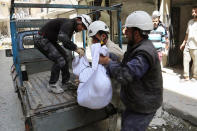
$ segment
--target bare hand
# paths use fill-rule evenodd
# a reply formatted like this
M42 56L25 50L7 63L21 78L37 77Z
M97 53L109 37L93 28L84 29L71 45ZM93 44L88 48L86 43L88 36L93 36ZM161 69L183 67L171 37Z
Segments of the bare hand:
M84 56L85 54L85 50L82 48L77 48L76 52L78 53L80 57Z
M184 42L182 45L181 43L180 50L183 51L185 47L185 46Z
M106 64L104 65L109 64L110 58L106 56L100 56L99 60L99 64Z

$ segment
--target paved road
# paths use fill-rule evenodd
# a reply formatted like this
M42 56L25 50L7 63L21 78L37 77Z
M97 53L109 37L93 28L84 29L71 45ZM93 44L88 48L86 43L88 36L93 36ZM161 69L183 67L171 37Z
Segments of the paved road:
M0 52L0 82L0 131L24 131L24 119L20 103L16 93L15 94L10 74L10 68L12 64L12 58L6 58L4 54L6 54L5 53L2 49ZM149 128L148 131L197 131L197 128L186 122L180 119L169 114L161 109L157 112L157 114L151 123ZM92 125L91 128L89 126L88 128L84 127L84 131L87 131L87 129L90 131L96 127ZM119 121L118 127L120 130L120 119ZM103 126L107 124L102 124L102 128L105 127ZM168 95L164 95L164 97L168 97ZM104 131L101 129L100 127L101 131ZM82 131L82 129L79 130Z
M14 88L12 83L11 80L10 72L10 68L12 64L12 58L6 58L4 54L5 54L5 51L1 49L0 54L0 94L0 131L24 131L24 120L21 108L21 106L16 93L14 92Z

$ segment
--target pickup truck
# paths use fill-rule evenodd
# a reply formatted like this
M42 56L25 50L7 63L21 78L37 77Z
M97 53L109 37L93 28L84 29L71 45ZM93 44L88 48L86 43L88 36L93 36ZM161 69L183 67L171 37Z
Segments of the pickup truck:
M11 74L15 90L21 102L22 107L25 120L25 127L26 131L65 131L69 130L88 131L88 129L83 127L91 126L93 122L96 123L107 119L108 123L107 122L100 125L107 128L94 128L89 130L90 131L94 130L103 131L107 130L112 131L116 131L117 119L118 113L114 105L119 106L119 101L118 97L119 92L118 83L112 83L113 87L113 98L112 103L102 109L94 110L79 106L76 100L76 93L77 87L75 84L71 84L71 88L63 93L61 94L54 94L50 92L46 89L49 80L51 65L52 67L52 61L49 60L41 53L34 47L34 35L36 35L38 31L49 19L35 19L17 20L12 16L14 16L15 8L72 8L79 9L112 10L117 12L118 33L119 42L121 45L121 22L120 20L121 4L110 7L101 7L81 5L71 5L49 4L21 3L13 2L16 0L11 0L10 17L10 24L12 44L12 49L6 51L6 56L13 56L13 64L11 68ZM73 53L68 51L68 53L70 64L73 57ZM72 69L70 68L71 77L71 81L74 83L75 76L72 73ZM83 41L85 46L85 36L83 31Z
M30 30L28 31L22 31L17 33L16 40L16 46L13 46L12 50L17 52L13 56L16 60L11 68L11 74L16 93L17 92L20 99L23 111L25 118L25 125L26 131L64 131L78 128L96 122L103 120L116 113L115 109L112 104L102 109L97 110L93 110L83 107L79 106L76 101L76 90L77 88L75 84L69 85L73 87L61 94L55 94L47 91L47 86L50 74L50 69L52 65L52 61L49 60L34 47L34 43L33 38L36 33L37 35L37 30ZM75 76L72 74L72 70L70 70L71 74L71 80L74 83ZM72 54L71 52L67 55L70 56L69 60L72 60ZM13 49L17 46L17 50ZM19 69L16 68L19 66Z

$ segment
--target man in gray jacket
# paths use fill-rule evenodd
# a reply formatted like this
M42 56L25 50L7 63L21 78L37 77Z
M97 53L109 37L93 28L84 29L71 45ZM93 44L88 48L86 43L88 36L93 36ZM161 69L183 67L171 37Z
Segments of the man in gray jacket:
M121 63L116 61L112 61L109 57L100 56L100 64L107 64L107 71L111 78L115 79L121 83L121 90L120 97L126 108L122 114L122 127L121 131L145 131L149 124L153 118L156 111L162 104L163 98L163 83L160 64L157 52L152 43L148 38L148 34L153 28L152 20L148 13L141 11L135 11L128 16L125 23L126 31L125 29L125 34L128 39L128 43L127 50L124 55L124 57Z

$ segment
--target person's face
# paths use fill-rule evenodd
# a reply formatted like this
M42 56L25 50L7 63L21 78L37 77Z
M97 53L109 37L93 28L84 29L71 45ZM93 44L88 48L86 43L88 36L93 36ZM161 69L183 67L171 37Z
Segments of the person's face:
M152 20L154 28L157 28L159 23L159 18L153 18Z
M77 31L79 32L83 30L86 30L86 27L82 24L78 24L77 27Z
M93 38L92 36L92 43L97 43L101 41L105 42L103 41L108 39L106 39L107 37L105 33L104 35L104 33L100 35L98 32Z
M125 27L124 32L124 34L128 40L128 41L132 41L132 28Z
M193 18L197 18L197 8L193 8L192 10L192 14Z
M92 44L100 42L97 40L99 39L94 38L96 37L91 37Z
M81 19L77 19L77 32L79 32L83 30L86 30L86 26L82 23Z

